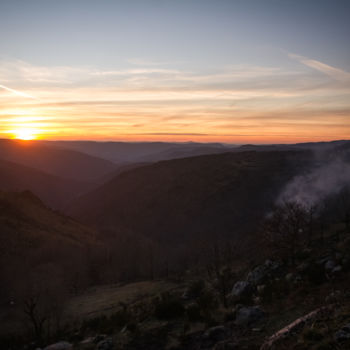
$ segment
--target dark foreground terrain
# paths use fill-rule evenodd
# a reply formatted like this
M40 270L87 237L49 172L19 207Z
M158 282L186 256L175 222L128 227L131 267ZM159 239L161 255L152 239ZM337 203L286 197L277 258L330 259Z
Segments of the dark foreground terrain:
M77 152L45 145L40 157L50 154L50 172L43 169L41 160L28 166L22 159L37 157L35 147L24 151L21 144L8 145L17 155L18 162L0 159L3 179L0 195L0 323L0 349L41 349L54 350L77 349L97 350L140 349L350 349L350 201L349 142L271 148L240 152L236 151L150 163L116 164ZM94 174L79 177L59 167L67 161L61 154L67 154L85 166L83 173L91 166ZM295 183L303 190L303 197L295 188ZM45 188L55 189L47 197ZM164 152L163 148L157 145L156 152ZM73 183L79 184L75 193Z

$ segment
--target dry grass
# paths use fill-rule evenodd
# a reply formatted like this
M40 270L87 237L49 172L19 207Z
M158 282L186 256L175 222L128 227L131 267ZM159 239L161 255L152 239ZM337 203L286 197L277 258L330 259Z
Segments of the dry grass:
M72 298L68 304L66 310L67 317L77 319L82 319L111 314L119 309L122 303L131 304L142 299L145 299L156 296L157 294L179 288L179 285L175 283L164 281L144 281L121 285L109 285L92 288L82 295Z

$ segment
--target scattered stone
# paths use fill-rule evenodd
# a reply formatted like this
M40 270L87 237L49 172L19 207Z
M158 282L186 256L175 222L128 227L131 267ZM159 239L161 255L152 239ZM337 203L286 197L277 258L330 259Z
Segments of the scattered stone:
M52 344L44 348L44 350L71 350L73 347L73 345L69 343L64 341L61 341L54 344Z
M343 327L335 333L334 337L337 342L341 342L350 339L350 323Z
M253 323L262 319L265 315L265 314L258 305L253 307L242 307L236 311L235 324L241 326L249 325Z
M89 344L94 343L94 339L96 338L93 337L89 337L85 339L80 342L81 345L85 345Z
M342 271L342 266L340 265L338 265L334 267L331 272L332 274L336 274Z
M336 263L332 260L328 260L325 264L325 268L327 271L331 271L336 267Z
M270 260L271 259L267 259L264 264L267 268L273 271L274 271L280 268L281 265L278 262Z
M237 350L239 349L236 343L223 341L216 344L212 349L213 350Z
M321 258L316 261L317 264L321 265L325 265L325 263L326 263L330 260L332 260L331 256L327 255L327 256Z
M106 339L106 335L102 334L98 335L96 335L93 341L96 345L98 343L100 342L105 339Z
M113 350L114 346L113 342L111 338L106 338L98 343L96 347L96 350Z
M294 278L294 274L292 273L288 273L285 278L287 282L292 282L293 278Z
M233 287L231 294L234 296L239 298L244 297L249 297L252 293L252 287L250 283L245 281L237 281Z
M247 277L247 281L254 285L257 285L264 281L267 277L268 276L269 268L265 265L259 265L250 272L248 273Z
M304 262L300 264L296 267L296 268L299 273L304 273L308 270L309 266L309 263L305 262Z
M296 283L300 283L302 281L302 277L300 275L296 275L293 282Z
M225 339L230 336L231 332L231 330L230 329L222 325L220 326L213 327L209 329L204 333L203 337L211 342L216 343Z

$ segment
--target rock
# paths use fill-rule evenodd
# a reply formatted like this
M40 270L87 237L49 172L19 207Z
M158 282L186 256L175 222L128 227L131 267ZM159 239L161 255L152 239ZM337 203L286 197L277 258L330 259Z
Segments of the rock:
M96 338L93 337L89 337L85 339L80 342L81 345L85 345L89 344L94 343L94 339Z
M334 267L331 272L332 274L336 274L342 271L342 266L340 265L338 265Z
M69 343L64 341L61 341L54 344L52 344L44 348L44 350L71 350L73 347L73 345Z
M350 323L343 327L335 333L334 337L337 342L341 342L350 339Z
M247 277L247 281L251 283L253 285L257 285L264 281L267 277L269 273L269 268L265 265L259 265L250 272L248 273Z
M239 281L234 284L231 294L234 296L239 298L244 297L249 297L252 293L253 289L250 283L245 281Z
M262 301L260 296L256 296L256 298L255 296L253 300L255 304L260 304L261 302Z
M93 341L96 345L98 343L100 342L105 339L106 339L106 335L102 334L98 335L96 335Z
M241 307L236 313L235 321L234 321L236 325L242 326L249 325L263 318L265 314L258 305L253 307Z
M264 264L269 270L274 271L280 268L281 265L278 262L270 260L271 259L267 259Z
M216 343L224 340L231 335L231 330L228 328L224 326L217 326L209 329L204 333L203 337L213 343Z
M218 343L211 349L214 350L238 350L239 348L236 343L223 341L223 342Z
M327 271L331 271L335 268L336 264L333 260L328 260L325 264L324 266Z
M294 279L294 283L300 283L302 281L302 277L300 275L296 275Z
M293 278L294 278L294 274L292 273L288 273L285 278L287 282L292 282Z
M113 342L111 338L106 338L98 343L96 347L96 350L113 350L114 346Z
M308 270L309 266L309 263L305 262L304 262L300 264L296 267L296 268L299 273L304 273Z

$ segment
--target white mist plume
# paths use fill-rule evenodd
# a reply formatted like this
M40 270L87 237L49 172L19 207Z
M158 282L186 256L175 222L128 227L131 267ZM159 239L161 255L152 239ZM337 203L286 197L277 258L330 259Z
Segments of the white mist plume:
M346 186L350 186L350 164L340 157L316 167L306 174L296 176L286 187L278 199L277 203L280 204L284 202L296 202L301 204L306 207L311 207L316 206L329 196L338 193Z

